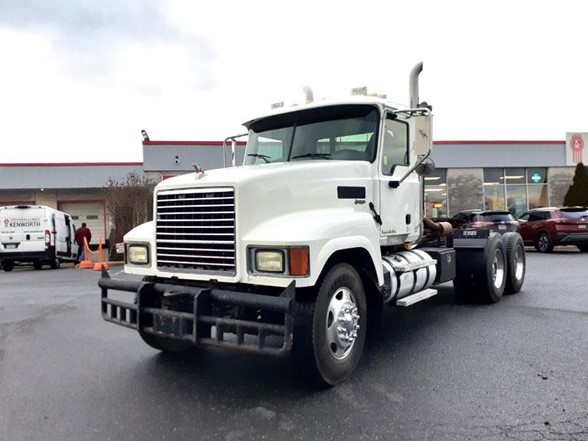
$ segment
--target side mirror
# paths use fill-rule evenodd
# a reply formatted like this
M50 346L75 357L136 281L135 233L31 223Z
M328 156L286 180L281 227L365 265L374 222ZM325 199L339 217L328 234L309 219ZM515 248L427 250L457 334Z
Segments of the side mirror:
M414 116L414 126L415 130L414 139L414 144L415 152L418 157L425 157L430 154L432 147L432 117L430 114Z
M426 158L425 160L417 165L415 169L416 173L421 176L429 176L433 173L435 169L435 165L434 161L430 158Z

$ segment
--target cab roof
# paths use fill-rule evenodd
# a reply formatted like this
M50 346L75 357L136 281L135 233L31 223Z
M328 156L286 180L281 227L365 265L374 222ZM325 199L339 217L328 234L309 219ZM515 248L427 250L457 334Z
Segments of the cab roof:
M248 129L256 122L268 118L279 115L293 114L304 110L317 109L337 106L352 105L371 105L380 109L382 113L385 109L392 110L404 110L409 108L401 104L395 103L383 98L374 96L362 96L352 96L342 99L313 101L313 102L287 107L280 107L272 110L256 118L244 122L243 125Z

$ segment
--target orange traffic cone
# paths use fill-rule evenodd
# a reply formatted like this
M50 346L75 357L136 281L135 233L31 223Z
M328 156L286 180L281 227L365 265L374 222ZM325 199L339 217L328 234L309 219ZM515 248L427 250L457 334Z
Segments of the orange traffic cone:
M89 260L89 249L87 241L87 240L84 236L84 260L79 264L79 268L82 269L89 269L93 267L93 263Z
M103 261L102 237L100 235L99 237L99 245L98 249L99 257L99 262L94 265L94 271L101 271L102 267L106 270L110 269L108 263Z

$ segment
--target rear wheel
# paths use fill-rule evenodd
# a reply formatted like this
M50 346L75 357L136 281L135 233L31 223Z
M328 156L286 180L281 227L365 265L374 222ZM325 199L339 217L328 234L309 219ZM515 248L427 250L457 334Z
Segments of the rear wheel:
M577 245L577 249L578 248L580 252L584 253L588 252L588 245Z
M296 313L293 346L293 352L297 362L303 367L313 382L322 386L332 386L342 382L352 374L360 359L366 337L367 308L364 288L358 273L350 264L340 263L331 268L321 282L314 301L306 303L299 303Z
M33 262L33 266L35 270L41 270L43 266L43 263L40 261L38 260Z
M453 283L457 298L461 301L476 301L484 303L495 303L501 300L505 289L507 269L504 248L500 234L492 234L487 241L484 249L458 251L456 269L457 273Z
M175 354L183 353L189 351L193 347L191 343L179 340L172 339L162 336L140 332L140 335L144 342L153 348L162 351L166 353Z
M511 232L503 234L503 242L506 253L506 262L507 272L505 289L505 293L510 294L519 292L522 287L524 281L526 269L526 260L524 244L522 238L518 233Z
M544 252L544 253L553 251L554 246L548 233L544 231L545 232L542 232L538 235L536 240L535 245L536 250L540 252Z
M59 268L61 263L59 258L55 257L55 258L51 260L50 264L50 268L53 269L57 269Z

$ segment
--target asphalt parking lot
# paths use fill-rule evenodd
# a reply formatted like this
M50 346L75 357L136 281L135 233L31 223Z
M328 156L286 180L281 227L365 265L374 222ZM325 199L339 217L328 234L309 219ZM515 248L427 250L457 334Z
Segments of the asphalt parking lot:
M58 270L19 268L10 273L0 273L0 440L165 440L188 439L251 440L343 440L588 440L588 256L570 248L543 255L529 250L526 282L521 293L506 297L496 305L462 305L455 302L450 284L442 286L438 296L409 308L385 308L380 329L370 335L361 365L348 383L321 391L309 388L287 360L210 349L178 358L165 356L143 344L134 331L108 324L101 319L97 272L65 266ZM112 277L123 268L113 266Z

